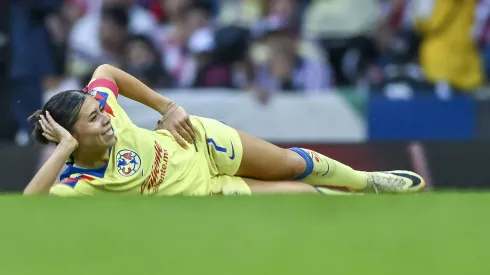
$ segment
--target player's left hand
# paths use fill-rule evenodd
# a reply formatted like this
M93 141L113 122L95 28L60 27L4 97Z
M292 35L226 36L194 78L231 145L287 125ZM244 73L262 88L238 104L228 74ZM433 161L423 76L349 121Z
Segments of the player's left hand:
M195 142L196 137L190 118L184 109L180 106L173 102L171 102L164 113L162 119L158 123L157 128L162 129L166 129L172 134L179 145L184 148L188 148L187 143L191 144Z

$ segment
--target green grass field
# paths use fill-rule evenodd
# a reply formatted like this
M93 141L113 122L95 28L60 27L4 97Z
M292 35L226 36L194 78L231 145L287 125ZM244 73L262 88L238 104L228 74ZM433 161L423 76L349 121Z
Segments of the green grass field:
M453 194L447 193L410 196L358 196L354 197L314 196L171 198L90 198L70 199L8 196L0 197L2 220L0 227L0 275L58 274L214 274L247 275L270 274L388 274L392 275L417 274L490 274L490 194Z

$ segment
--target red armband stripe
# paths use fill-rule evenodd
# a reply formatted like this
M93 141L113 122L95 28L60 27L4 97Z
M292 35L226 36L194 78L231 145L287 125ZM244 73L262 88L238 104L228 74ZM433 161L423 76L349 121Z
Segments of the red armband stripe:
M112 81L108 79L97 79L90 83L88 87L86 88L87 92L89 92L95 88L98 87L102 87L107 88L112 91L112 92L117 99L118 97L119 91L117 85Z

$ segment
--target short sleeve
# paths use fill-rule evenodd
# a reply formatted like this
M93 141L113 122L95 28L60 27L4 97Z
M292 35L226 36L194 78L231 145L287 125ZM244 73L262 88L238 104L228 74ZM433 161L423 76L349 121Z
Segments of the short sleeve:
M75 191L75 189L63 183L57 183L53 185L50 190L49 193L51 195L62 197L74 197L81 196L83 195Z

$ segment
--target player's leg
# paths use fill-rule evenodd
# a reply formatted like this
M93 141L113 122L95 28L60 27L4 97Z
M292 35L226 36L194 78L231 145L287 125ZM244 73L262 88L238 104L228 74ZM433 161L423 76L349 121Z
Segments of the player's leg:
M236 175L241 177L252 178L263 180L300 180L303 182L314 185L325 185L342 187L346 187L353 190L362 190L366 188L368 183L368 177L366 173L352 169L352 168L316 152L306 149L298 148L284 149L241 131L237 131L240 137L243 149L243 156L240 166Z
M422 191L425 187L425 182L422 177L412 172L406 171L374 172L369 172L357 171L346 165L312 150L301 148L296 148L284 149L241 131L237 131L241 139L243 154L241 163L236 175L244 177L265 180L288 180L295 179L316 186L328 186L345 187L349 190L354 191L373 189L377 192L417 192Z
M272 194L293 194L312 193L334 195L349 195L354 193L345 191L344 192L324 187L317 187L297 181L266 181L248 178L244 178L235 176L223 175L219 175L211 179L211 193L215 195L219 194L228 196L233 195L249 195Z
M198 119L206 133L205 141L208 145L207 149L212 160L211 169L219 172L214 174L223 174L267 181L300 180L305 183L317 186L329 186L344 187L349 190L358 191L364 190L368 187L382 191L397 192L415 192L421 190L425 184L418 175L404 171L399 171L392 173L373 172L369 173L355 170L348 166L321 154L307 149L299 148L284 149L246 133L234 129L215 120L204 118Z
M324 187L315 187L311 185L296 181L266 181L248 178L241 178L247 184L251 191L251 195L270 194L293 194L312 193L334 195L349 195L354 193L339 191L335 190Z
M241 179L247 184L251 191L251 194L289 194L312 193L318 193L318 191L312 186L304 183L292 181L266 181L254 179L246 178Z

